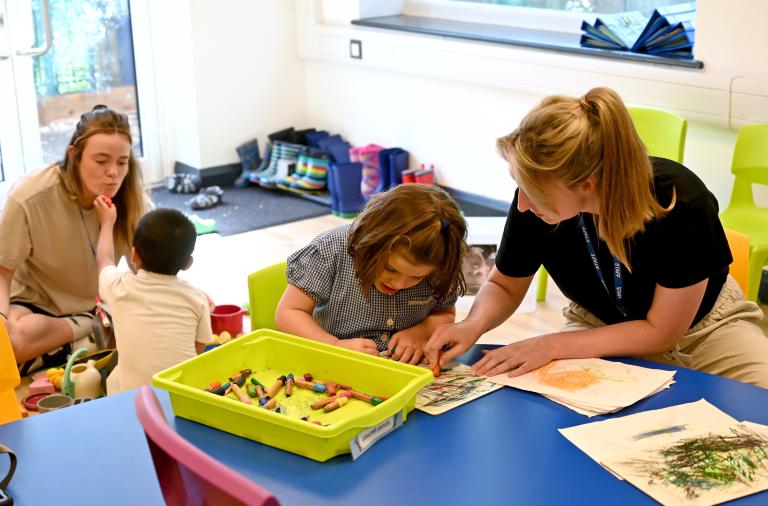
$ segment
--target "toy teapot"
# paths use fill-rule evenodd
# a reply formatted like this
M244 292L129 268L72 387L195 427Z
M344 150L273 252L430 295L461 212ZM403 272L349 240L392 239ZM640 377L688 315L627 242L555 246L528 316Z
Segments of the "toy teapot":
M67 395L74 398L97 398L102 395L101 386L101 375L95 365L94 360L88 360L86 364L73 365L76 358L80 355L88 352L87 348L80 348L72 354L67 364L62 383L62 392Z

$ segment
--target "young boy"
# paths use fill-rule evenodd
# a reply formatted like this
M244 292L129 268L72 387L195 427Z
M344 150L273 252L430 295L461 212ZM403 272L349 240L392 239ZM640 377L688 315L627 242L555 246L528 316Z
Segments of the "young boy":
M212 340L208 298L203 292L178 279L177 273L191 266L196 237L194 225L178 210L160 208L147 213L138 223L134 234L130 258L136 272L119 272L115 266L112 235L116 214L115 206L106 197L98 197L95 202L101 225L96 254L96 259L99 272L99 292L112 311L118 354L118 364L107 379L107 391L109 395L132 389L150 383L153 374L202 352L203 346Z

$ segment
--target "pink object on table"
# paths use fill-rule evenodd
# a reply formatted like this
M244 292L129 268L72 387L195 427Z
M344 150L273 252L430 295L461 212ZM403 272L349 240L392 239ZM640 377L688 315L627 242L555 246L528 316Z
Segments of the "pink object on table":
M143 427L165 502L170 505L204 504L227 505L279 506L279 502L272 493L249 480L202 451L182 437L169 426L155 393L150 386L143 386L138 391L135 398L135 407L140 422Z
M29 394L48 394L55 393L56 389L46 376L35 380L30 384L28 388Z

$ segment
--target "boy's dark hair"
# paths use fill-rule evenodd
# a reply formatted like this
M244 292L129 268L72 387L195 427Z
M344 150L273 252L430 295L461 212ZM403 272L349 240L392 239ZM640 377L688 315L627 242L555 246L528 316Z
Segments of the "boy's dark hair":
M142 264L142 269L155 273L169 275L176 275L181 269L185 267L194 250L196 239L196 231L194 226L184 214L177 210L165 208L158 208L144 215L139 222L135 230L133 246Z

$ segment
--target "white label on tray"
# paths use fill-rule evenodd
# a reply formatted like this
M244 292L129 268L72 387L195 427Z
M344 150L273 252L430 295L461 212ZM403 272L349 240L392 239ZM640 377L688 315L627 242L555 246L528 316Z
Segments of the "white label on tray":
M399 412L376 425L362 431L350 441L350 447L352 459L355 460L374 444L378 440L395 429L401 426L403 422L403 415L401 410Z

